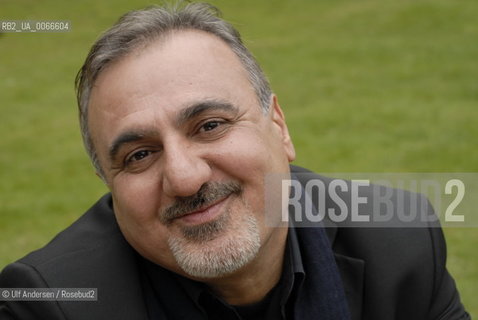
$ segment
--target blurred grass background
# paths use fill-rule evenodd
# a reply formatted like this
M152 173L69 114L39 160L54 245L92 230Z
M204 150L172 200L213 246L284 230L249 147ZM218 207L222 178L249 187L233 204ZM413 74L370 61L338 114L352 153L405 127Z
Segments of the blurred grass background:
M361 1L273 0L215 0L227 19L237 27L267 73L285 111L298 154L296 163L319 172L478 172L478 2L473 0L365 0ZM83 150L78 127L73 80L95 38L124 12L154 3L138 0L105 1L3 0L0 4L0 19L71 20L73 31L66 33L0 34L0 268L48 242L53 236L71 223L107 190L95 175ZM475 228L449 229L445 230L448 242L448 266L456 280L464 302L471 314L478 318L478 232Z

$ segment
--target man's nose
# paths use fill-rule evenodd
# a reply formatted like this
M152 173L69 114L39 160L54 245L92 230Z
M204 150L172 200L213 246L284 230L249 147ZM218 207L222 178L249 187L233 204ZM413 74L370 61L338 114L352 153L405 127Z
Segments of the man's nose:
M212 172L209 164L205 158L200 154L199 150L195 149L193 146L181 144L177 144L164 149L164 161L165 161L163 169L162 189L165 194L171 197L184 197L193 195L200 189L202 185L210 180Z

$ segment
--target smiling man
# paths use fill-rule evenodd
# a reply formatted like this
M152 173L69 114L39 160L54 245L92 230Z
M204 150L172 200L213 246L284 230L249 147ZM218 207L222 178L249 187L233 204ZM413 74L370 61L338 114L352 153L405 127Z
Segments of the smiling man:
M208 281L233 302L245 304L260 299L279 279L287 228L265 227L264 218L264 175L270 172L287 172L289 163L294 157L294 150L277 100L273 95L263 108L238 57L222 39L203 31L186 29L170 31L146 47L120 58L99 74L89 100L88 127L104 179L112 191L113 206L119 226L126 239L143 257L176 273ZM249 280L254 286L244 288L235 284ZM214 286L217 278L227 278L227 283L222 279L218 285ZM269 270L265 276L259 270Z
M327 230L321 224L312 228L293 228L280 214L289 208L280 183L266 183L267 178L275 175L296 180L302 188L309 179L329 180L289 164L296 156L278 99L271 91L263 73L233 27L218 17L214 7L195 3L171 8L155 7L126 14L94 44L77 78L77 85L81 127L86 148L99 175L111 191L76 222L45 247L10 265L0 274L0 288L98 288L96 301L38 301L0 300L0 319L321 319L467 319L452 279L445 268L444 240L440 228L407 230L357 229L340 230L331 224ZM397 268L393 261L400 261L402 268Z

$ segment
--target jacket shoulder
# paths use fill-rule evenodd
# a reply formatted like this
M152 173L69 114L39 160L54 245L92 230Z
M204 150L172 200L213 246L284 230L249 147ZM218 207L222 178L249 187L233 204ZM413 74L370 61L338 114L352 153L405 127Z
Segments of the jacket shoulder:
M107 245L112 242L112 238L117 240L121 238L121 234L113 213L110 194L107 194L100 199L76 221L67 228L55 236L48 244L41 248L30 253L18 261L22 263L38 267L44 264L50 263L65 256L74 255L84 251L94 250L96 248Z
M431 221L417 221L408 225L397 221L397 211L393 212L394 216L389 222L376 224L372 223L355 224L348 221L336 222L328 220L324 223L347 293L353 312L360 313L367 319L384 319L393 314L396 319L469 319L462 305L453 279L446 269L446 245L444 236L438 221L433 219L434 215L433 208L424 195L384 186L372 185L361 189L360 195L368 201L360 207L362 212L372 214L383 214L386 207L374 206L377 194L387 194L396 211L398 201L407 203L399 209L409 208L412 201L422 204L417 206L417 217L423 216L432 217ZM318 179L328 186L334 178L326 177L296 166L291 166L291 171L303 186L312 179ZM299 231L307 241L313 241L314 229L309 226ZM325 198L325 210L332 208L336 210L340 209L328 193ZM344 200L349 212L351 207L350 192L348 191ZM351 182L344 180L349 187Z
M98 300L94 302L82 301L68 302L57 301L50 303L31 303L22 301L18 303L9 301L0 305L0 314L9 312L14 314L16 318L29 310L36 316L30 317L24 319L42 319L44 314L53 314L49 319L83 319L87 318L104 319L147 319L137 261L138 256L123 237L116 222L111 204L111 196L107 195L102 198L80 218L69 227L60 233L49 243L44 247L7 266L0 274L0 287L19 288L23 287L30 288L97 288Z

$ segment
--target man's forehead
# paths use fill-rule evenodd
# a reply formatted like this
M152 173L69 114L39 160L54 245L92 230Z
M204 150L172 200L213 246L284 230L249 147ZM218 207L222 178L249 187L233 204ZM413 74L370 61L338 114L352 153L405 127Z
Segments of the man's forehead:
M144 57L156 57L161 61L163 66L169 66L173 68L178 68L175 63L180 65L188 63L202 65L206 62L205 57L210 57L217 64L226 62L234 65L235 68L229 71L239 71L246 75L247 73L238 57L225 41L213 34L200 30L188 29L182 30L173 30L167 33L137 45L128 53L107 64L98 75L93 88L97 87L97 82L105 73L119 65L123 64L131 64L139 60L144 60ZM154 70L149 71L154 72Z
M203 31L184 30L175 32L168 37L151 44L147 47L112 64L99 75L91 95L89 120L92 136L111 136L112 131L116 133L126 127L134 126L140 122L167 121L170 125L178 119L178 114L188 107L210 101L236 106L257 105L258 110L257 97L246 72L240 60L224 41Z
M216 36L200 30L178 30L154 40L146 46L139 47L129 54L108 65L99 75L93 87L90 102L93 106L98 103L102 105L111 104L118 105L119 101L113 101L124 96L130 98L147 99L143 96L144 90L137 90L138 88L145 89L152 85L156 86L160 84L164 91L171 92L170 88L184 88L186 95L188 89L196 82L204 85L216 81L225 81L232 78L242 78L242 83L250 90L254 90L249 82L247 72L239 59L224 41ZM126 92L126 95L107 95L97 96L101 91L118 92ZM109 101L101 101L101 98L108 98ZM156 82L150 81L154 78L158 78ZM141 93L141 97L136 97L137 93ZM214 72L214 78L210 77Z

